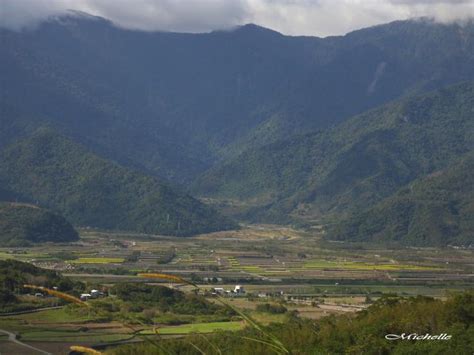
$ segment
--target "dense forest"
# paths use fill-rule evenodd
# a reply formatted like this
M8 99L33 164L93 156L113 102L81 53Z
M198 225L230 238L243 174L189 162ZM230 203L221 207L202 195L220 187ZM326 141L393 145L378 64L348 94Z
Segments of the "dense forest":
M69 242L79 240L78 234L74 229L72 225L61 216L44 209L31 205L11 203L0 203L0 246L26 246L33 243L44 242Z
M195 187L197 192L209 196L243 200L254 206L247 215L251 218L272 221L298 219L324 219L330 216L340 217L373 206L383 199L392 195L411 182L447 167L460 157L474 150L474 129L472 108L474 104L474 83L468 82L420 96L416 95L392 103L355 117L331 129L285 140L243 153L234 160L224 162L202 176ZM468 183L462 191L472 193L472 186ZM421 243L430 244L429 237ZM421 179L419 184L428 181ZM450 236L446 236L448 244Z
M423 178L418 179L409 185L404 187L393 196L388 198L377 204L372 208L356 214L347 220L339 222L329 228L328 233L328 238L385 243L396 241L406 244L422 246L445 246L449 244L468 246L472 244L474 237L474 182L471 175L474 171L474 155L471 153L454 164Z
M49 288L57 287L60 292L67 292L77 296L84 290L85 286L82 282L72 280L55 271L39 268L31 264L13 260L0 260L0 308L2 312L17 311L40 307L42 305L25 303L19 300L18 295L30 291L23 288L23 284L37 284Z
M110 293L131 306L134 310L139 312L147 308L152 308L159 312L171 314L204 315L215 315L223 317L227 317L236 314L231 310L227 309L221 305L210 302L203 297L192 293L187 293L161 285L151 285L136 283L120 283L111 288Z
M18 198L45 206L59 212L75 225L150 233L182 236L236 227L233 223L197 200L171 187L158 179L118 165L97 156L81 146L47 128L41 128L31 135L10 145L0 152L0 182L13 194L17 193Z
M0 146L39 125L49 124L102 155L126 165L137 167L179 183L188 183L217 162L246 150L298 134L329 127L374 107L403 96L428 91L461 81L474 79L474 24L441 24L428 19L396 22L355 31L346 35L324 38L286 36L274 31L254 25L245 25L230 31L216 31L201 34L133 31L117 27L105 19L71 14L40 23L38 27L19 32L1 29L0 75L4 86L9 88L1 97L2 127Z

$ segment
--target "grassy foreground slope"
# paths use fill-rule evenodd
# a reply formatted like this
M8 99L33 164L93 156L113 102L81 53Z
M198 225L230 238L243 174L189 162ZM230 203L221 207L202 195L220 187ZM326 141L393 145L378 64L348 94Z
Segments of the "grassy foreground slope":
M389 104L355 117L329 130L282 141L242 153L238 158L225 162L203 175L196 185L196 191L205 196L236 199L257 202L266 207L266 212L259 215L261 219L277 221L288 213L305 218L318 218L334 214L341 215L355 209L366 208L393 194L403 186L418 178L440 169L474 148L474 83L468 82L420 96L414 96Z
M79 236L70 223L60 216L43 209L28 205L7 203L0 203L0 246L22 246L37 242L66 242L78 240Z
M452 166L415 181L408 186L403 188L393 196L382 201L372 208L358 213L333 227L329 228L328 238L357 241L386 242L398 242L414 245L434 245L443 246L448 244L465 245L473 244L474 238L474 181L471 176L474 171L474 154L471 153Z
M158 340L158 346L149 343L121 346L106 353L114 355L151 354L176 354L191 355L203 353L210 354L218 353L227 354L247 354L264 355L272 353L303 354L393 354L397 355L416 354L471 354L474 349L474 330L473 326L474 314L474 296L472 292L450 296L449 300L443 301L421 296L413 298L383 297L366 310L355 315L342 315L327 317L317 321L300 319L295 317L282 324L275 324L264 330L267 335L250 326L244 331L204 337L196 335L174 340ZM385 340L387 334L410 334L438 336L444 333L451 337L447 340ZM276 337L288 352L276 351L270 336Z
M70 140L48 129L40 129L29 137L14 143L0 152L0 183L11 193L21 198L58 211L75 225L121 230L127 230L148 233L159 233L179 236L230 228L235 225L195 199L170 187L154 178L120 166L97 156Z

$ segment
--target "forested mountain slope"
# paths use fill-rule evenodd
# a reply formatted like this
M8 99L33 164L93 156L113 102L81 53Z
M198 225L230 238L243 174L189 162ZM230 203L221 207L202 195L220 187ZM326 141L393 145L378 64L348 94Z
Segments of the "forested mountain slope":
M193 198L172 188L167 184L157 179L118 165L95 155L83 147L47 128L41 128L33 134L6 147L0 153L0 185L9 192L10 197L24 201L30 201L57 211L76 225L112 229L183 236L192 234L236 227L233 223Z
M24 246L32 243L41 242L67 242L79 240L79 236L72 226L62 217L49 211L31 205L0 202L0 246Z
M328 130L284 140L259 148L246 151L238 157L211 170L201 177L196 189L202 195L256 202L267 209L263 217L276 220L289 213L304 218L318 218L329 215L341 215L355 209L365 208L393 194L403 186L418 178L443 168L456 159L474 149L474 83L468 82L420 96L413 96L364 113Z
M408 245L427 246L445 246L449 244L468 246L474 242L474 180L472 176L474 172L474 154L470 153L454 164L417 180L403 188L394 195L384 200L367 210L361 211L329 228L327 238L334 239L356 241L368 241L382 243L396 242Z
M413 93L426 91L463 80L474 79L474 25L470 23L445 25L426 20L401 21L353 32L345 36L323 38L286 36L254 25L247 25L232 30L198 34L132 31L119 28L104 19L73 14L52 19L35 28L19 32L0 30L0 76L3 89L0 101L0 110L10 112L0 117L2 126L9 127L7 139L14 139L15 135L47 123L101 155L119 162L182 183L187 183L222 159L232 157L249 148L256 147L299 133L327 127L393 99Z

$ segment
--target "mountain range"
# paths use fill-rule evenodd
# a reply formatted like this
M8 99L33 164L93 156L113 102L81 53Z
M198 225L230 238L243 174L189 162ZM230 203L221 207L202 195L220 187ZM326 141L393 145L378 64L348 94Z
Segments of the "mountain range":
M474 151L474 82L467 82L426 94L405 98L356 116L328 130L294 137L247 151L235 158L211 169L199 179L196 185L197 193L216 199L246 201L248 208L243 217L271 222L301 220L310 223L337 223L340 219L361 211L351 225L351 229L363 228L353 223L370 223L371 219L378 219L379 229L387 218L396 218L397 214L387 206L393 206L393 201L389 199L400 190L410 188L412 182L419 180L415 186L432 184L431 179L423 179L453 165L457 170L451 180L465 178L473 171L470 164L456 165L458 161L463 159ZM467 205L472 195L472 185L465 181L461 194L457 194L449 178L438 180L439 187L452 192L440 198L439 202L457 204L457 198L462 195ZM474 230L468 229L458 237L472 240ZM359 231L359 238L371 239L372 234ZM419 224L429 227L435 215ZM421 191L412 198L423 199L417 195L425 193ZM450 243L450 238L446 235L445 243ZM409 214L410 208L400 209ZM339 238L345 234L339 229ZM453 221L453 228L460 227Z
M103 156L183 184L189 183L217 162L252 147L272 142L291 135L329 127L352 116L402 96L431 90L464 80L474 79L474 23L442 25L428 20L401 21L352 32L345 36L323 38L287 36L255 25L245 25L234 30L197 34L134 31L119 28L104 19L71 14L46 21L35 29L18 32L0 30L2 49L0 56L0 75L2 79L2 109L21 117L34 117L36 124L40 121L51 123L60 131L92 148Z
M376 226L376 216L387 215L405 187L428 184L430 174L461 166L473 147L474 22L442 24L426 19L399 21L328 38L287 36L252 24L229 30L198 34L136 31L119 28L106 19L72 13L50 19L35 28L18 32L1 29L0 73L2 90L0 101L0 199L33 202L62 214L75 225L177 235L186 235L237 227L225 216L229 205L239 206L231 216L248 221L331 225L327 238L368 240L381 239L413 240L413 234L405 238L376 227L364 237L361 216L369 210ZM440 244L473 240L468 228L460 227ZM211 203L220 213L189 195ZM408 199L418 201L420 192Z

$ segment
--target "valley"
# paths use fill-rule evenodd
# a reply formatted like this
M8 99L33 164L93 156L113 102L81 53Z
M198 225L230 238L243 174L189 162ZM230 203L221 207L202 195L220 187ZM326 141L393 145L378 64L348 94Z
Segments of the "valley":
M94 289L111 290L116 285L142 284L161 285L190 294L195 293L215 304L216 290L225 301L243 311L263 324L284 322L293 312L303 319L318 319L333 314L348 314L362 310L381 297L391 294L408 297L421 295L444 299L450 294L470 289L473 285L474 258L472 249L452 248L421 248L409 247L392 249L357 243L324 241L319 230L305 230L273 225L245 225L239 230L204 234L191 238L167 237L142 234L120 233L81 229L79 241L67 244L49 243L32 246L0 249L0 260L16 260L30 263L41 268L56 271L76 282L84 282L86 290ZM32 308L53 307L33 313L0 316L0 329L14 330L23 342L56 354L66 354L71 345L93 346L98 349L112 346L116 342L141 342L156 329L163 338L181 336L194 332L234 331L244 329L245 323L236 316L198 315L129 309L127 316L112 309L118 306L117 294L89 301L93 308L85 313L65 305L57 309L59 302L47 297L21 296ZM173 275L194 282L196 286L151 278L145 275L154 273ZM284 313L269 313L261 310L263 304L284 305ZM242 294L229 293L239 284L246 292ZM97 313L95 304L103 310Z
M67 276L79 278L87 277L93 279L139 279L133 274L158 271L168 274L175 274L196 281L218 278L223 282L263 284L274 289L276 284L316 284L320 281L334 289L328 281L356 280L359 284L363 280L385 283L391 288L395 282L439 281L443 282L469 280L472 249L452 248L445 249L429 248L411 248L389 249L357 243L323 241L320 233L270 225L248 225L237 231L219 232L201 235L191 238L161 237L150 235L80 230L81 242L66 244L49 244L23 248L1 248L0 258L26 261L40 267L60 271Z

